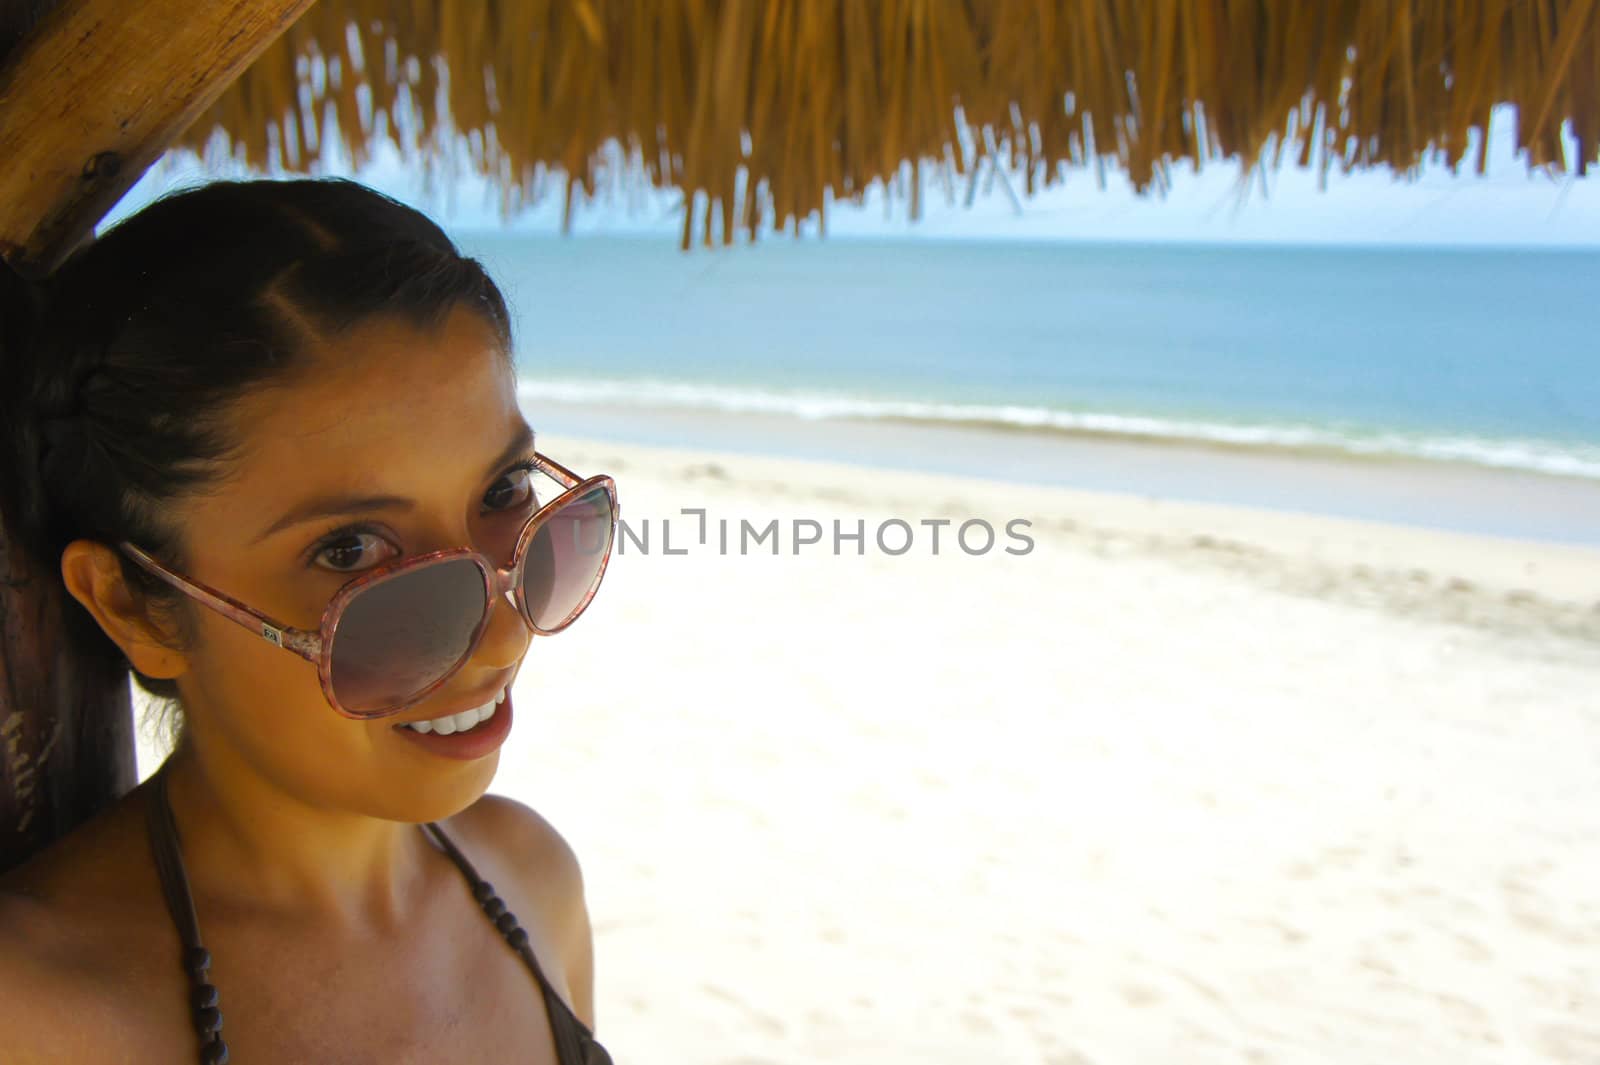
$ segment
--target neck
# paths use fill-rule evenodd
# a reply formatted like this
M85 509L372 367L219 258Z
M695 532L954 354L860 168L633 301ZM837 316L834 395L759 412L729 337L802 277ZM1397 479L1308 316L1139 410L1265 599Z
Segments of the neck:
M197 747L191 735L167 761L168 793L193 891L236 912L279 915L352 934L385 933L406 922L420 905L427 843L417 826L316 805L280 786L240 759Z

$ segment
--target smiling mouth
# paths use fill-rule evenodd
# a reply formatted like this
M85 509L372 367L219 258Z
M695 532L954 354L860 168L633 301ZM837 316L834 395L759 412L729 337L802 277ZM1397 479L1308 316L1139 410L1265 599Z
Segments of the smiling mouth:
M503 687L493 700L482 705L456 713L432 719L405 723L395 727L408 728L420 733L433 733L441 735L450 735L471 730L492 718L498 707L506 698L507 690Z

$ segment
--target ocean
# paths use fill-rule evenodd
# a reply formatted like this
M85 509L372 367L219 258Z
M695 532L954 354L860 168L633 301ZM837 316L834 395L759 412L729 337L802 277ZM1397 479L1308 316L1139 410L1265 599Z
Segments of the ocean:
M1387 477L1399 466L1456 480L1450 496L1482 519L1447 515L1434 525L1600 543L1600 440L1600 359L1595 339L1600 253L1581 251L1095 244L783 238L683 254L672 237L554 236L474 232L455 235L501 284L513 311L522 391L547 430L623 436L644 443L729 447L1340 513L1426 523L1430 515L1323 498L1283 499L1292 474L1261 477L1278 488L1250 490L1260 471L1318 462ZM1512 498L1458 479L1488 472L1517 476L1514 507L1526 509L1526 491L1549 496L1549 514L1493 517ZM1210 478L1183 462L1128 462L1128 455L1177 453L1227 455L1236 472Z

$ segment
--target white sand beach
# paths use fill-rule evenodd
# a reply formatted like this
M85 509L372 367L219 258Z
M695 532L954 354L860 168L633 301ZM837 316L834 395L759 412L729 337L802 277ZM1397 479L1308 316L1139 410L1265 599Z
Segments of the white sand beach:
M1600 550L1283 513L726 453L679 451L540 433L541 449L581 473L612 472L629 529L649 528L649 551L626 542L586 618L556 639L536 641L515 693L519 716L494 787L542 810L580 854L595 931L597 1033L618 1062L657 1065L1106 1065L1141 1062L1387 1065L1600 1061ZM738 524L780 521L780 553L738 553ZM957 525L981 516L1000 534L991 551L968 555L952 541ZM893 517L912 527L912 549L891 557L873 541L880 522ZM864 554L833 553L832 522L865 522ZM1032 551L1007 555L1006 521L1027 518ZM793 554L793 520L819 521L824 539ZM950 518L935 556L922 520ZM706 509L707 542L682 507ZM719 520L730 524L730 552L718 551Z

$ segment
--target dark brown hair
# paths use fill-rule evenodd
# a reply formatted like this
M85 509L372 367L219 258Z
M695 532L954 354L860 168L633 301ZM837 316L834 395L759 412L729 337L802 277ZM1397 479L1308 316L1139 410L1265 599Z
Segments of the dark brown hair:
M0 352L1 502L12 541L57 581L62 550L73 540L132 541L180 571L186 566L181 532L163 520L164 506L215 479L236 447L226 423L229 406L246 392L280 382L316 340L329 341L373 316L396 316L422 329L432 329L459 303L482 313L512 357L511 329L505 299L478 261L464 256L437 225L414 208L346 179L222 181L165 195L74 252L46 284L24 287L11 275ZM67 596L67 631L79 652L109 666L128 661L82 607ZM130 587L181 625L189 615L178 594L123 557L123 574ZM176 699L173 682L138 676L139 684L154 697Z

